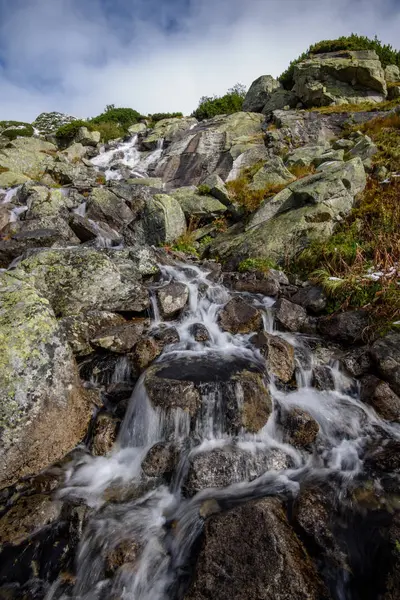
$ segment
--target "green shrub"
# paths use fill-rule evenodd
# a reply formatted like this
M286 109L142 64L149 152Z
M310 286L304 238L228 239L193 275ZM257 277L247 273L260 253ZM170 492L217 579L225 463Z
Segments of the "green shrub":
M125 131L122 127L117 124L113 122L103 122L95 125L94 128L95 130L100 132L101 136L101 141L105 143L115 139L123 137L125 135Z
M34 133L34 129L32 125L28 123L15 121L0 121L0 129L1 135L6 137L12 141L18 137L31 137Z
M202 184L197 187L197 191L199 195L210 195L211 189L208 185Z
M179 112L175 112L173 113L157 113L149 115L148 116L147 118L154 124L161 120L165 119L176 118L181 118L183 117L183 113Z
M232 114L241 111L243 106L243 101L246 94L246 88L241 84L237 84L232 88L222 97L215 96L211 97L204 96L200 99L198 108L191 115L199 120L199 121L211 118L221 114Z
M91 131L95 129L90 122L82 120L76 120L66 124L60 127L56 132L56 136L59 140L68 141L72 140L75 136L81 127L85 127Z
M119 126L126 131L130 126L135 124L141 120L142 116L138 112L130 108L114 108L113 105L109 105L103 113L89 120L94 125L107 122L108 123L113 123Z
M238 271L242 273L247 272L259 271L267 273L271 268L277 268L276 263L269 259L263 258L248 258L240 262L238 266Z
M293 78L295 65L315 54L345 50L375 50L381 62L383 67L385 67L390 64L394 64L400 67L400 52L396 50L389 44L384 44L376 37L373 39L355 34L348 36L343 36L334 40L324 40L310 46L310 48L298 58L291 62L288 68L279 78L284 88L290 90L294 84Z

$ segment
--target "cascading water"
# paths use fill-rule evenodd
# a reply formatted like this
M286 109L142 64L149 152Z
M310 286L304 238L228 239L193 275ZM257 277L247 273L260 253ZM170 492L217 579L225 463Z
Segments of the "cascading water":
M295 497L304 483L314 478L324 481L335 476L339 495L363 471L363 458L367 443L383 433L389 438L400 440L400 427L383 421L357 398L357 387L339 368L337 363L330 364L334 389L319 391L310 387L310 364L317 359L311 354L306 368L298 364L298 388L294 391L284 391L271 375L269 387L275 408L264 425L256 434L246 433L242 427L234 434L229 432L224 409L224 373L237 363L259 372L263 371L264 359L250 341L250 334L234 335L221 330L217 314L234 295L224 287L212 282L207 271L193 265L162 266L162 282L153 288L153 306L157 307L156 295L159 288L173 281L186 285L189 292L188 306L181 320L166 323L178 331L180 341L166 346L155 366L166 372L175 368L174 377L200 379L201 408L193 419L175 397L168 409L152 404L146 386L147 371L140 377L132 396L114 450L106 457L81 456L69 468L60 497L86 504L91 510L77 559L77 578L72 595L60 597L83 600L109 598L128 600L170 600L177 598L178 580L188 561L194 543L203 528L205 508L213 505L231 507L253 498L275 495ZM205 457L217 449L231 453L243 452L247 458L246 467L235 471L229 485L218 488L201 489L191 497L184 490L190 462L200 456ZM318 442L313 454L285 443L278 414L293 407L306 410L319 424ZM180 454L169 487L144 471L144 461L150 449L160 443L172 444ZM273 330L273 299L247 294L245 299L263 312L265 329L290 341L300 353L307 352L306 336L282 334ZM107 556L128 541L135 557L111 577L106 576ZM197 342L192 332L195 324L201 324L208 332L207 341ZM238 385L231 387L238 407L243 401L243 389ZM55 582L46 599L60 598L59 583ZM152 327L157 329L161 319L158 307ZM344 582L337 582L337 598L346 598L340 590ZM117 377L124 377L125 363L120 363Z
M143 178L147 177L148 171L153 165L157 163L161 156L163 151L164 141L163 139L158 140L156 149L150 152L140 152L138 146L138 136L134 135L130 140L120 143L117 147L106 150L103 148L101 152L95 157L91 161L93 165L104 171L107 180L120 180L124 178L121 172L121 166L129 169L132 177Z

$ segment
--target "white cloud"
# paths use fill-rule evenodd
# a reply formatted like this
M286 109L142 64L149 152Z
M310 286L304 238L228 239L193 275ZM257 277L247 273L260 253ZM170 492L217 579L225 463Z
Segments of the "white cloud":
M121 106L130 106L144 113L181 110L185 113L191 112L202 95L221 94L238 81L248 85L261 74L269 73L276 76L286 68L289 62L316 41L356 32L372 36L376 34L384 41L396 45L400 21L400 9L389 1L357 0L264 0L193 0L189 11L179 10L179 3L175 2L176 18L181 27L172 34L153 22L150 14L142 13L147 0L124 0L132 10L141 2L141 12L131 10L133 15L118 23L101 9L103 0L88 0L84 15L77 0L30 0L1 19L1 50L6 62L6 69L0 72L0 100L1 118L32 119L42 110L59 110L83 117L98 114L108 102ZM169 14L158 20L168 22Z

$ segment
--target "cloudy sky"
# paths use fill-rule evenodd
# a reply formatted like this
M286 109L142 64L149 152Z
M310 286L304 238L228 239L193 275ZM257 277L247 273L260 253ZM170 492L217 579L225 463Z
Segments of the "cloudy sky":
M106 104L131 107L145 114L162 111L181 111L188 114L196 107L201 95L221 94L238 81L248 86L260 74L279 75L292 59L314 42L355 32L379 38L395 46L400 44L400 0L0 0L0 119L33 120L40 112L56 110L82 117L94 116L102 111Z

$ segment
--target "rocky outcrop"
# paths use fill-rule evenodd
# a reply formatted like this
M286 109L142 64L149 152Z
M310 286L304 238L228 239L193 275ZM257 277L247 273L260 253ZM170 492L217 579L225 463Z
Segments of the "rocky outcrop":
M219 236L212 245L212 252L233 266L248 257L264 257L280 263L295 256L313 240L321 240L331 235L342 215L348 214L353 206L355 195L363 190L366 184L366 177L363 165L359 157L347 162L335 162L322 164L314 175L307 176L292 183L272 198L267 198L249 220L244 233L232 234L228 232Z
M396 394L400 395L400 334L396 333L387 335L383 338L376 341L372 346L371 353L373 361L376 366L379 373L384 380L388 382Z
M184 213L178 200L166 194L157 194L147 200L142 221L143 225L146 243L158 245L164 243L172 243L185 233L186 229L186 222Z
M261 76L252 83L247 93L243 103L243 110L247 112L262 112L265 105L270 99L273 92L282 87L279 81L268 75Z
M219 320L221 328L234 334L241 333L247 333L260 330L263 326L262 316L261 312L254 307L248 304L241 298L237 297L229 301L219 315Z
M14 276L2 274L0 280L0 293L3 309L0 320L1 367L0 371L1 385L0 415L1 419L1 446L0 487L14 483L18 478L35 473L61 458L84 437L92 412L90 394L81 387L72 353L64 338L48 301L29 284Z
M312 57L295 65L294 72L294 86L293 90L301 101L308 107L317 106L324 106L332 104L358 103L367 101L372 102L380 102L385 99L387 91L385 75L377 54L373 51L344 51L313 55Z
M155 170L155 175L162 178L169 188L200 184L208 175L215 173L225 180L231 169L235 158L257 142L256 136L259 137L258 144L262 135L261 127L264 117L260 114L240 112L226 116L219 116L201 123L184 133L180 139L172 142L163 155Z
M217 199L210 195L198 194L195 187L186 187L177 189L170 195L178 201L188 221L191 219L196 219L200 221L202 218L211 219L222 215L227 210L226 206Z
M295 598L299 600L316 600L324 597L323 589L316 572L302 544L289 526L284 509L279 500L266 498L255 502L249 502L225 513L214 515L206 521L204 536L197 563L193 582L184 600L204 600L213 597L223 600L257 600L261 597L266 600L285 600L289 598Z

